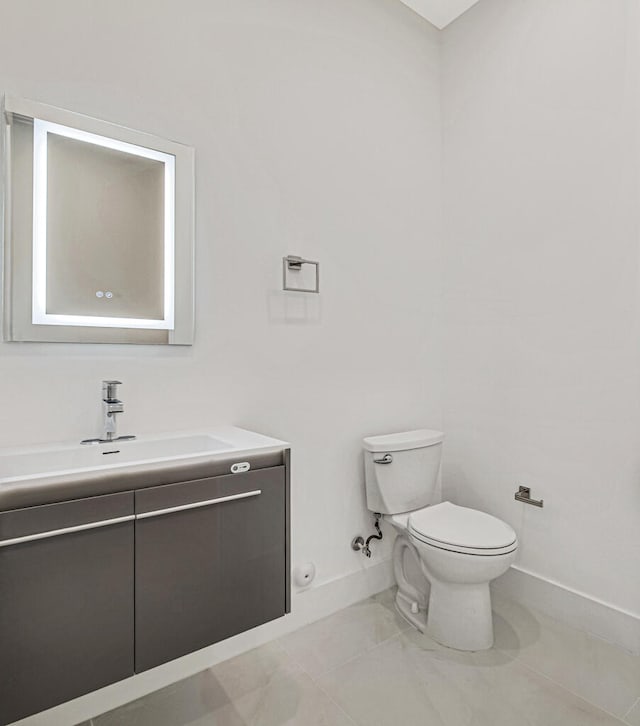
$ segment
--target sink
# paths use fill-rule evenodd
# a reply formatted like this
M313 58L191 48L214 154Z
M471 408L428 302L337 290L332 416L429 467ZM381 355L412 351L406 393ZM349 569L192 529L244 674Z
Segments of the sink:
M46 476L53 476L133 465L140 465L223 452L228 452L234 449L229 443L209 435L202 434L163 438L113 442L112 444L80 445L63 445L59 447L46 447L41 450L7 453L0 452L0 481L26 480Z
M228 426L204 431L178 432L141 436L134 440L90 445L72 444L56 444L0 450L0 509L31 506L33 502L42 503L59 501L76 496L91 496L188 478L196 479L208 476L212 466L217 465L217 471L229 471L228 461L242 461L244 457L274 454L288 447L286 442L236 427Z

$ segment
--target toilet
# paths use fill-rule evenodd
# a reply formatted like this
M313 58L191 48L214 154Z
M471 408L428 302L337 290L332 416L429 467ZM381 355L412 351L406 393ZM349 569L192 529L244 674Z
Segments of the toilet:
M366 495L368 510L381 514L398 532L393 551L393 568L397 585L396 606L401 615L412 625L445 646L464 651L485 650L493 646L493 629L489 583L507 570L515 558L518 543L515 532L508 524L486 513L439 500L439 473L444 433L421 428L421 430L364 438Z

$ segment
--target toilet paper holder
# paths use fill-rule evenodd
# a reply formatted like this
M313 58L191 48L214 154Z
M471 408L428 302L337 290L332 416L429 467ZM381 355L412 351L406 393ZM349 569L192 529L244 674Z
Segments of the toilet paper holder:
M531 498L531 488L523 486L519 486L518 492L515 493L515 500L538 507L542 508L544 505L544 500L536 500Z

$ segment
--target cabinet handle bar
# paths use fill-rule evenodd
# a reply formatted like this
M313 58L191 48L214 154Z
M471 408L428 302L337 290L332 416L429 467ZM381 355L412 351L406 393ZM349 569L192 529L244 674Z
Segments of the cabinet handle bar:
M34 541L110 526L139 519L143 519L216 504L224 502L257 496L261 494L261 489L224 497L143 513L83 524L70 527L47 531L0 541L0 548L17 545Z
M247 492L188 504L137 514L135 519L144 519L178 512L212 505L224 502L257 496L261 494L261 489Z
M54 537L118 524L135 520L135 515L129 515L127 516L105 520L54 530L48 531L0 541L0 548Z

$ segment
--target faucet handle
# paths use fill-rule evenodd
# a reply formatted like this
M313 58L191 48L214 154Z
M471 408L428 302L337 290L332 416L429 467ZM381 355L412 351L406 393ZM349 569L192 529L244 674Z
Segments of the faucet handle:
M117 386L123 382L116 380L102 380L102 386L103 400L108 401L117 401Z

